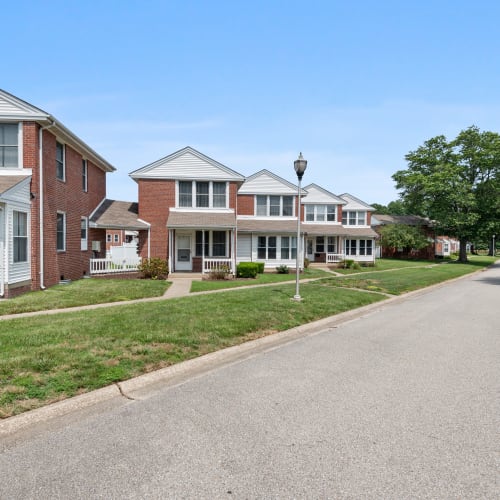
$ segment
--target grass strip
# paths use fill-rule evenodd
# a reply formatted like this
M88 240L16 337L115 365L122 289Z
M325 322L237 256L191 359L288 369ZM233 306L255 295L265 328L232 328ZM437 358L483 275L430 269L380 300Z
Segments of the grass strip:
M320 286L312 284L302 284L301 291L304 300L299 303L290 300L294 293L293 285L244 290L150 303L137 304L98 310L0 321L0 417L4 418L34 408L210 352L381 300L383 296Z
M127 280L119 279L81 279L68 284L56 285L45 290L30 292L17 297L0 302L0 315L14 314L46 310L58 309L95 304L117 302L152 297L162 296L170 284L166 281L134 279Z

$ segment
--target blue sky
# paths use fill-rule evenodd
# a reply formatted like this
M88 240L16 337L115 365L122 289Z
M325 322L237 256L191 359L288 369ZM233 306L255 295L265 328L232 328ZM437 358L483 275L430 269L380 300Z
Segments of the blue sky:
M3 2L1 9L2 40L8 43L2 57L1 88L49 112L118 168L108 179L108 197L121 200L137 200L137 188L128 173L188 145L247 176L266 168L294 183L293 162L301 150L308 162L303 185L314 182L338 195L347 191L369 203L386 203L398 197L390 175L406 166L404 155L435 135L443 134L450 138L474 123L483 130L500 131L500 2L495 0L341 1L176 1L142 0L31 1Z

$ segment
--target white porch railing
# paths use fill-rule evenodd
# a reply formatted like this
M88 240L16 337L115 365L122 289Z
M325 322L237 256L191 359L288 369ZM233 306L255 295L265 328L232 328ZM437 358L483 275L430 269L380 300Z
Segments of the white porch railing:
M203 263L202 274L208 273L212 271L220 270L222 268L227 268L230 274L234 274L234 264L232 258L215 258L209 257L211 258L203 258Z
M121 261L117 261L116 259L106 258L97 258L90 259L90 274L103 274L114 273L133 272L138 270L138 267L141 262L141 257L136 257L134 258L124 259Z
M327 253L326 256L326 262L329 264L337 263L343 261L345 258L344 254Z

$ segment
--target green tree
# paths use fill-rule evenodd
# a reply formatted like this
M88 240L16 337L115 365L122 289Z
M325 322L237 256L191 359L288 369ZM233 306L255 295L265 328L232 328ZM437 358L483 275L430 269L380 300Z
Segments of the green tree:
M380 233L382 246L390 248L403 248L407 251L413 249L419 250L429 245L428 239L419 227L402 224L389 224L380 228Z
M489 131L481 132L477 127L473 126L461 132L454 141L449 141L442 135L430 139L416 150L408 153L405 157L408 163L408 169L396 172L393 176L397 189L401 190L401 199L411 213L427 217L437 222L438 229L460 240L460 250L459 261L467 262L466 244L483 233L498 234L500 230L500 135Z

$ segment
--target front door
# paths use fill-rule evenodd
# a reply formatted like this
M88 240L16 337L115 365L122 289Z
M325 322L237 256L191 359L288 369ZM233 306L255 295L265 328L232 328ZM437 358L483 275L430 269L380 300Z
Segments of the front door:
M191 235L187 234L188 235L177 234L176 257L176 271L191 271L192 269L191 240Z

